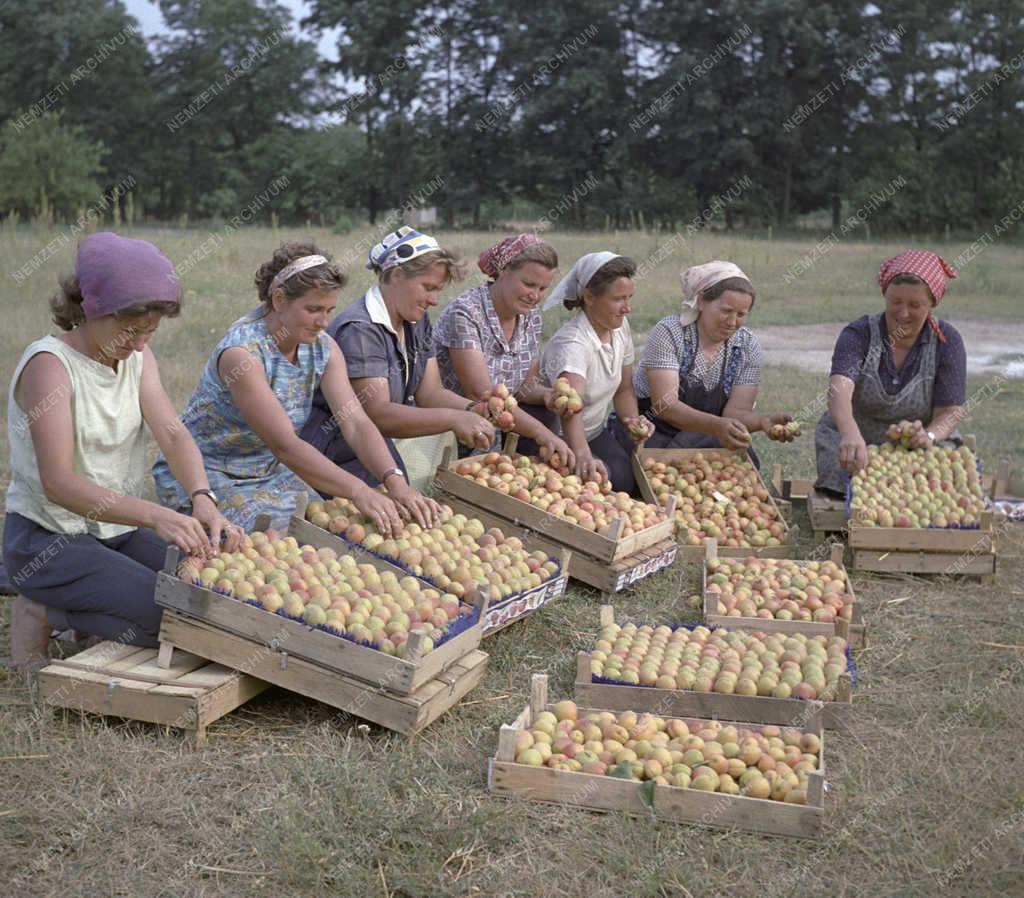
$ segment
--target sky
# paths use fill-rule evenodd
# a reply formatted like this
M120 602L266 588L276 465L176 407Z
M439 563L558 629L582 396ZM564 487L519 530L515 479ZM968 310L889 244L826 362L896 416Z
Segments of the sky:
M148 38L165 31L166 29L158 4L149 0L123 0L128 12L139 21L143 34ZM319 51L324 58L337 59L334 31L324 33L319 43ZM309 4L303 0L277 0L292 11L293 21L297 21L309 14Z

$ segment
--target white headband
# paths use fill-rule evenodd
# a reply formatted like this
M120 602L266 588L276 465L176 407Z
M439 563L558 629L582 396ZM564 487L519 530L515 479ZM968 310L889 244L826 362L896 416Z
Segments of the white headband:
M279 271L272 280L270 290L274 290L294 275L310 268L327 263L328 259L321 255L309 255L295 259Z

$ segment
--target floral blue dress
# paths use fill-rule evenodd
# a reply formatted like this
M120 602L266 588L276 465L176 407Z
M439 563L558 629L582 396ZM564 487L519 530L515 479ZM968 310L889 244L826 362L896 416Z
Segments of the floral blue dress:
M251 532L259 514L269 514L273 528L286 529L299 494L316 492L277 459L243 417L231 398L229 387L218 371L219 356L227 349L240 346L250 352L254 364L261 364L272 390L298 433L309 417L313 398L330 357L332 338L323 332L314 344L299 344L295 364L283 356L258 309L233 324L212 353L181 419L201 451L212 490L219 496L223 516ZM165 458L159 455L152 469L158 498L166 506L189 512L191 501L172 474Z

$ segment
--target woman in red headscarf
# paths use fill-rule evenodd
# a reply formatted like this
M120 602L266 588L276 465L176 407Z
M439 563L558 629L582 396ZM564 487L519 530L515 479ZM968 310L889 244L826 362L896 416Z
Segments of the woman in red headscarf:
M883 312L861 317L844 328L836 343L832 361L828 408L816 427L817 489L844 495L848 477L867 464L867 444L882 444L888 425L901 420L912 421L916 429L910 446L923 447L948 440L959 441L957 427L962 415L966 384L966 358L962 337L950 323L937 321L932 312L944 296L947 280L957 277L955 270L939 255L925 251L907 251L884 262L877 278L886 303Z
M547 408L552 399L551 389L543 386L538 379L539 345L542 328L540 304L558 266L557 254L551 246L535 235L520 234L502 239L480 254L477 265L490 281L467 290L449 304L439 318L434 330L434 346L443 385L449 390L479 401L497 384L505 385L519 404L511 413L514 421L506 428L527 438L520 443L520 451L532 453L542 446L558 454L571 466L575 459L566 442L557 434L556 415Z

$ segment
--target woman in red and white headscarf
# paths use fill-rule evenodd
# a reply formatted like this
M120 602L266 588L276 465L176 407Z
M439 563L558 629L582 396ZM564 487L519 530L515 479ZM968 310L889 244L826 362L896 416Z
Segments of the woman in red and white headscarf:
M570 466L575 463L573 453L557 432L556 416L546 408L551 402L551 390L543 386L538 379L539 346L542 329L540 304L551 283L559 261L555 250L538 236L524 233L502 239L480 254L477 265L489 281L465 291L445 308L434 329L434 346L442 382L446 389L479 401L497 385L504 385L519 404L511 413L513 421L504 428L528 438L520 443L520 452L533 453L541 446L558 453Z
M962 337L951 324L936 320L932 311L944 296L948 279L956 278L956 271L939 255L926 251L906 251L882 263L877 279L886 303L883 312L861 317L845 327L837 340L833 354L827 412L820 418L815 433L818 476L817 489L844 495L848 477L867 463L867 444L882 444L890 424L902 420L911 421L916 429L911 446L922 447L949 440L959 441L957 427L962 414L966 385L966 358Z

